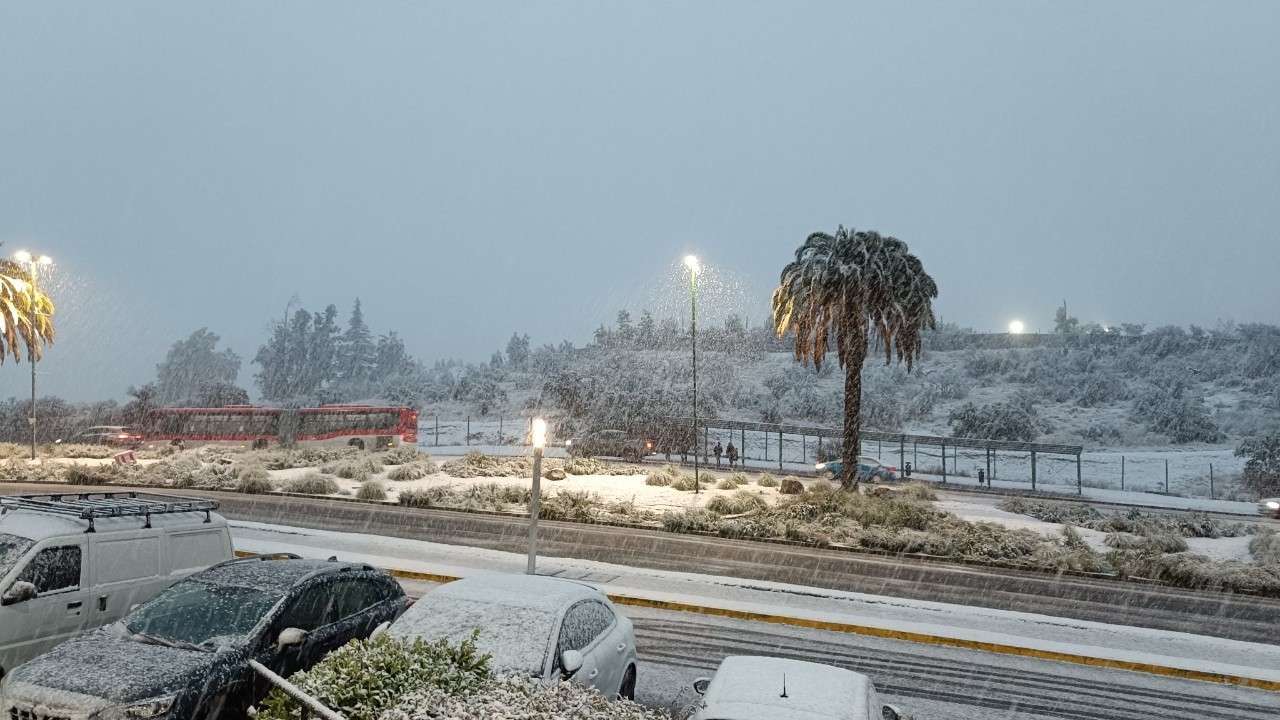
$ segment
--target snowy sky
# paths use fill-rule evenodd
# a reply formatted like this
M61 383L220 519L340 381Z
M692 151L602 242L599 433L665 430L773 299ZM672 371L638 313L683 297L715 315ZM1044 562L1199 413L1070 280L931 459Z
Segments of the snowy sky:
M538 343L586 339L621 306L682 309L687 289L674 262L694 251L716 272L720 291L708 294L706 313L740 310L759 323L779 271L808 232L844 225L889 233L907 241L938 281L943 319L994 331L1016 317L1045 330L1063 299L1082 320L1213 325L1218 319L1273 322L1280 251L1280 2L693 3L306 3L0 2L0 253L23 247L54 256L60 339L42 364L42 388L75 399L121 397L125 384L147 382L169 344L206 325L246 359L241 383L251 383L249 361L295 291L310 310L337 303L344 318L358 295L374 332L398 328L417 357L484 359L518 329ZM0 370L0 397L26 392L26 365Z

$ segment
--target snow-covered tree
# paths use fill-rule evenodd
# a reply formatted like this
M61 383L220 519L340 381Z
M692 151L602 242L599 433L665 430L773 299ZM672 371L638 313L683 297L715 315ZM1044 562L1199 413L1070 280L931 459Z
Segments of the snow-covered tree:
M632 323L632 319L630 313L624 309L618 311L616 323L618 343L625 348L635 347L635 333Z
M1067 308L1065 299L1063 305L1056 310L1055 315L1055 323L1054 332L1061 334L1073 334L1079 331L1079 322L1078 318L1067 315Z
M1247 439L1238 446L1235 452L1235 456L1247 458L1243 474L1243 481L1249 490L1264 496L1272 496L1280 494L1280 432L1273 432L1265 436Z
M358 382L372 377L376 359L376 348L370 331L364 320L360 299L356 298L346 330L342 335L338 353L339 363L339 378L349 382Z
M508 363L514 368L520 370L525 369L529 361L531 352L530 347L530 337L526 334L522 335L518 333L514 333L506 345L506 358Z
M636 340L639 347L651 349L656 347L658 340L658 335L656 323L651 313L647 309L642 311L641 315L636 327Z
M164 361L157 365L157 400L162 404L185 404L194 400L205 385L234 385L241 366L241 358L230 349L216 350L220 337L206 328L200 328L185 340L174 343L169 350Z

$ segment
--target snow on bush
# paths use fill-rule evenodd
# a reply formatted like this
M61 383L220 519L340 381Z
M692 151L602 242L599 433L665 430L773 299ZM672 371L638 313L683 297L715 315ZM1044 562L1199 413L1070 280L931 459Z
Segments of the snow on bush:
M1029 397L1020 395L1009 402L978 406L973 403L967 403L950 414L949 419L954 437L979 438L1012 441L1032 441L1042 433L1050 432L1051 428L1040 419Z
M736 515L746 513L765 508L769 505L760 495L744 490L739 490L730 495L718 495L710 499L706 505L706 510L719 515Z
M739 483L732 477L727 477L721 480L716 484L716 488L720 490L735 490L739 487Z
M681 491L692 491L697 487L700 489L705 486L708 473L703 472L704 480L702 484L696 483L693 476L682 474L670 483L670 488ZM709 479L714 481L714 477Z
M517 457L492 457L471 450L463 458L446 462L441 466L441 470L448 475L459 478L490 477L532 477L532 459Z
M388 478L393 481L409 481L421 479L439 471L434 462L427 460L414 460L401 464L389 472Z
M937 495L932 484L927 482L911 482L901 488L900 493L902 496L919 500L932 501L937 500Z
M1209 416L1201 400L1188 396L1181 387L1167 388L1152 386L1137 396L1130 415L1135 422L1144 423L1150 431L1168 436L1174 443L1204 442L1211 443L1221 442L1226 436Z
M549 496L542 498L539 510L539 517L543 519L556 520L582 521L591 520L594 516L597 508L600 504L600 497L596 494L585 491L567 490L562 490Z
M1235 456L1247 458L1242 478L1247 489L1265 497L1280 494L1280 432L1273 431L1265 436L1247 439L1238 446L1235 452Z
M374 475L383 471L383 464L381 459L377 454L363 452L356 455L338 460L321 467L321 472L342 478L363 481Z
M778 481L769 473L762 473L757 480L757 485L761 487L778 487Z
M242 471L237 478L235 488L239 492L249 494L265 494L275 490L276 484L267 473L265 469L256 468L251 471Z
M455 495L450 488L440 487L434 488L412 489L401 491L398 496L398 501L400 505L407 507L428 508L446 506Z
M1253 558L1254 562L1261 565L1280 566L1280 534L1269 528L1262 528L1250 541L1248 548Z
M359 487L356 493L357 499L371 501L385 501L387 498L387 492L385 488L381 483L374 481L364 481Z
M663 487L672 485L673 480L672 476L662 472L656 472L648 475L645 480L645 484L649 486L661 486Z
M1071 524L1097 531L1147 536L1151 535L1170 534L1180 537L1206 538L1237 537L1252 534L1255 530L1254 524L1239 522L1227 522L1202 513L1193 513L1173 515L1145 514L1135 508L1123 513L1106 514L1087 504L1041 502L1012 497L1001 501L998 507L1004 511L1026 515L1046 522Z
M65 483L72 485L102 485L120 481L126 478L126 472L122 466L113 464L93 465L84 465L76 463L68 466L64 473Z
M385 717L443 717L439 715L410 715L391 713L392 709L405 708L403 704L408 698L430 690L437 700L474 693L487 685L492 676L488 664L489 656L478 653L474 636L455 646L443 639L433 642L420 639L384 635L365 641L356 640L330 653L309 670L297 672L288 678L293 684L350 720L378 720ZM301 705L280 690L273 690L252 714L261 720L301 720L303 714Z
M314 472L286 481L282 488L285 492L316 495L328 495L336 493L341 489L332 477Z
M424 461L428 463L431 459L430 455L417 449L415 446L405 445L400 445L385 452L381 455L382 460L385 465L401 465L409 463Z
M63 469L61 465L49 464L42 461L37 464L30 464L24 460L11 459L0 464L0 483L10 482L15 483L56 482L62 478Z
M668 711L648 708L630 701L609 700L593 689L567 682L544 685L530 677L500 677L486 682L477 691L467 694L452 694L434 687L430 687L405 698L393 709L382 716L380 720L502 720L675 720L684 715L674 715Z

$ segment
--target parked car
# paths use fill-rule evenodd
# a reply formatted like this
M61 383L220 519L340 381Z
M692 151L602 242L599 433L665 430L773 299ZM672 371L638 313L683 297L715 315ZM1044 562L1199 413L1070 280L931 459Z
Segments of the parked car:
M65 439L59 439L57 443L76 444L95 444L126 448L135 449L142 443L142 435L129 426L92 426Z
M602 430L565 441L565 447L569 455L575 457L595 457L599 456L618 457L630 462L637 462L654 452L655 444L652 439L636 437L620 430Z
M892 481L898 479L896 467L884 465L876 459L860 455L857 476L858 482L879 481ZM816 464L814 468L820 472L825 470L835 478L841 477L843 470L842 460L833 460Z
M781 658L752 656L729 656L722 661L713 679L701 678L694 682L694 689L703 695L702 706L690 720L899 720L901 713L895 706L882 704L870 679L859 673L827 665Z
M425 595L388 629L389 634L435 640L443 637L458 643L479 630L477 643L481 652L491 654L494 669L516 673L527 673L548 683L569 679L598 689L604 695L634 699L637 675L637 659L632 622L620 615L602 592L586 584L563 579L523 575L494 575L457 580Z
M250 556L224 562L178 583L113 624L78 637L13 670L0 683L0 717L30 719L92 718L96 720L181 720L240 716L270 690L269 684L248 665L252 658L282 676L310 667L330 651L355 638L367 638L378 625L394 620L405 608L404 592L391 576L368 565L285 557Z
M1270 515L1280 520L1280 497L1274 498L1266 498L1259 501L1258 506L1259 513L1266 515Z
M186 576L234 557L227 522L213 511L219 506L216 500L131 492L88 493L0 496L0 678L9 670L84 631L120 620L132 605L147 601Z

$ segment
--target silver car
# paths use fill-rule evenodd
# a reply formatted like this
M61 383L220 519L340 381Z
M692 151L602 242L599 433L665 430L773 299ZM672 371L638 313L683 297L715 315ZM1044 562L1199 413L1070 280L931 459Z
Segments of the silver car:
M723 660L713 679L699 678L693 688L703 696L702 706L690 720L899 720L901 713L895 706L882 704L870 679L865 675L832 666L789 659L757 656L730 656Z
M605 595L594 587L574 581L538 576L496 574L454 581L425 595L388 628L388 634L434 640L444 637L455 643L470 638L474 630L479 630L477 644L480 651L492 655L491 664L498 671L531 675L547 683L569 680L593 687L606 696L634 699L637 675L637 660L632 622L619 614Z
M1259 501L1258 506L1258 510L1260 514L1267 515L1280 519L1280 497L1266 498Z

